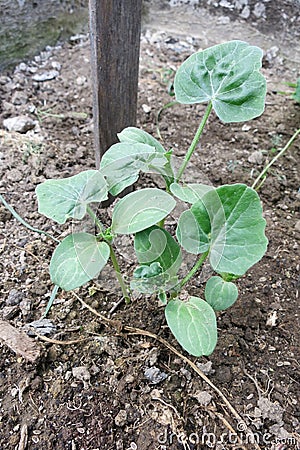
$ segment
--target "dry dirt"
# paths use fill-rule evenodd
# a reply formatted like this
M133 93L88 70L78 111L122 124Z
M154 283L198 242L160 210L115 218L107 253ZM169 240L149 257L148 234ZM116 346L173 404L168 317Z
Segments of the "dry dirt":
M60 450L199 449L300 449L299 384L299 177L299 141L273 166L260 190L267 227L269 246L265 257L238 281L239 299L231 309L218 314L219 339L215 352L209 357L191 358L225 396L244 421L240 423L221 396L199 376L188 363L158 341L148 336L132 336L121 325L138 327L156 334L181 350L166 326L163 311L155 299L136 298L130 305L120 304L114 312L109 313L122 297L109 268L97 279L75 292L99 313L118 321L111 327L82 306L72 293L60 292L48 316L52 327L46 337L51 340L67 341L85 339L81 342L70 344L47 342L35 336L31 338L41 350L41 357L33 364L12 352L4 343L0 344L0 449ZM35 186L48 178L69 176L94 166L88 41L83 37L43 53L36 60L20 66L11 74L0 77L1 104L0 119L26 114L36 121L34 129L24 134L0 130L0 192L24 219L32 225L62 238L69 232L72 225L59 226L38 215ZM216 185L239 182L250 185L268 160L281 149L299 126L300 105L278 91L289 89L281 81L294 81L295 73L290 71L279 58L264 59L264 73L268 80L268 93L265 114L246 124L223 125L213 114L192 162L193 174ZM28 324L42 317L52 289L47 267L55 244L49 239L22 226L4 207L0 206L1 222L0 226L1 280L0 314L18 330L24 330ZM204 44L200 40L169 34L154 35L148 32L142 38L138 117L139 126L157 137L157 115L160 108L171 100L167 88L169 75L187 56ZM179 158L186 150L204 110L202 106L174 106L163 111L158 125L165 148L173 147ZM126 242L122 242L120 259L129 277L132 270L131 257ZM32 75L57 69L57 77L43 82L33 81ZM202 296L204 273L189 285L190 292ZM249 429L254 433L259 446L251 442Z

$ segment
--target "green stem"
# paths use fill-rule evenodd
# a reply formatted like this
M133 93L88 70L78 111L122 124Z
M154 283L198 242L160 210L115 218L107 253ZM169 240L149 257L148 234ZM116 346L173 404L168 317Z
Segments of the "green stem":
M119 264L117 260L116 255L110 242L106 241L110 248L110 257L119 283L126 303L130 303L130 299L127 286L125 282L121 273ZM99 229L101 234L103 234L104 230L104 226L103 225L94 212L87 204L87 211L90 216Z
M58 243L61 241L50 234L44 231L31 226L31 225L24 220L14 209L11 205L8 204L1 194L0 195L0 200L8 211L24 226L30 230L34 232L36 232L40 234L43 234L50 238Z
M88 204L87 207L87 211L90 216L99 229L102 234L104 231L104 227L100 220L98 218L92 209Z
M130 297L128 291L127 286L122 276L120 269L115 253L111 244L109 244L110 248L110 256L115 272L116 272L116 276L120 285L125 301L126 304L130 303Z
M188 273L183 279L180 284L180 288L182 288L195 274L199 269L205 260L208 255L209 251L203 253L199 259L196 263Z
M289 148L297 137L300 132L300 129L298 129L291 138L285 146L270 162L262 171L256 179L252 185L253 190L258 183L262 178L263 178L270 168L277 160L279 158L283 155L285 151L289 149ZM257 190L262 186L263 182L262 181L256 189Z
M205 113L199 126L192 142L186 154L183 162L179 170L177 175L176 182L179 182L180 178L181 178L184 171L191 158L192 155L196 147L203 132L204 127L207 121L212 109L212 103L211 100L207 106Z

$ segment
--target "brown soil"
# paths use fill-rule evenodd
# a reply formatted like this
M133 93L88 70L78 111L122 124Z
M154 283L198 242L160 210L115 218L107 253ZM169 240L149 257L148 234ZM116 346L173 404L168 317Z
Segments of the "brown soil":
M144 329L157 334L182 351L166 326L163 311L155 299L138 297L129 305L121 303L111 316L117 323L109 327L84 307L72 293L60 292L48 316L56 330L47 338L64 341L87 339L71 345L56 344L32 337L42 351L38 362L31 363L13 353L4 343L0 344L0 449L24 449L26 441L29 450L65 449L104 450L204 449L257 448L250 440L249 432L243 433L245 424L255 433L261 449L299 449L299 319L298 300L299 278L299 178L299 142L274 165L260 191L266 220L269 245L266 256L238 281L239 300L231 309L218 315L219 340L215 352L208 358L192 358L227 398L246 423L239 423L221 397L183 360L152 337L130 335L120 324ZM1 193L23 218L34 226L61 237L69 233L72 225L60 226L38 215L34 188L47 178L69 176L94 166L88 41L83 40L43 54L39 60L20 67L8 77L1 76L1 119L26 113L37 122L34 130L21 134L0 130ZM276 60L265 63L264 72L269 82L266 111L261 117L246 124L224 125L212 114L200 146L192 161L194 175L215 185L238 182L250 185L266 163L288 140L299 126L300 105L276 91L286 89L281 82L295 76ZM0 206L1 297L0 302L2 317L19 329L40 318L45 310L52 288L48 273L49 261L55 245L51 240L22 226L4 207ZM201 42L163 35L153 40L149 36L142 39L138 118L140 127L157 136L156 119L159 108L170 101L165 78L167 68L176 68L188 55L201 46ZM164 146L174 148L179 158L189 145L204 110L203 106L174 106L163 111L159 125ZM108 317L111 309L122 297L110 269L76 293L99 313ZM62 64L58 76L51 81L37 82L32 80L33 67L42 72L53 68L53 62ZM132 270L130 254L126 242L122 242L120 259L129 276ZM159 369L162 380L156 385L145 376L145 370L150 367ZM188 286L190 292L202 296L202 274Z

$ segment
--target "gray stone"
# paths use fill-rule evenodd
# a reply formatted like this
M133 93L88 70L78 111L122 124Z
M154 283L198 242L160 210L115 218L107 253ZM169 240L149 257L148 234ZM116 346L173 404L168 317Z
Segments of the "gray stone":
M84 389L88 389L89 388L90 374L90 373L86 366L80 366L72 368L72 373L73 377L83 382L84 386Z
M261 165L263 161L263 153L260 151L254 151L248 158L248 162L256 164Z
M196 398L200 405L204 406L208 406L212 398L212 395L207 391L198 391L192 396L195 398Z
M116 416L115 419L115 423L116 425L121 427L125 425L127 421L127 414L126 410L120 410Z
M53 333L56 332L56 327L54 323L51 320L44 318L36 321L34 321L28 324L27 323L28 327L34 328L39 334L44 335L48 335ZM27 334L31 334L30 332Z
M3 120L3 125L8 131L12 131L21 133L25 133L30 130L34 128L36 124L36 122L29 117L27 116L17 116L9 118Z
M255 4L254 8L253 13L255 16L255 17L260 18L265 16L265 9L266 9L264 4L260 2L256 4Z
M241 13L240 12L240 17L244 19L248 19L250 15L250 9L248 5L246 5L243 9Z
M23 175L21 171L15 168L14 168L7 172L7 179L10 181L14 182L18 182L22 180L23 179Z
M154 384L158 384L159 383L167 378L167 374L158 368L154 366L150 368L148 368L144 371L144 375L150 382Z
M24 293L15 289L12 289L9 293L8 297L6 300L6 305L10 306L19 305L23 299L24 297Z
M59 71L55 70L50 70L40 73L35 73L32 77L33 80L38 82L42 82L52 80L56 78L59 74Z

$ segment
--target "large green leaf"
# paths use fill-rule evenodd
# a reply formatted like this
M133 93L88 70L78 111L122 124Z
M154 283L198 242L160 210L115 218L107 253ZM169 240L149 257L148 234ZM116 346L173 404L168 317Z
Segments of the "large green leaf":
M110 250L108 244L104 242L98 242L94 235L82 232L69 235L58 245L53 254L50 263L50 275L53 283L67 291L74 289L83 285L90 280L97 276L106 264L110 254Z
M178 283L177 273L181 265L182 259L181 251L180 247L171 234L164 229L155 225L135 234L134 246L138 261L141 265L134 271L134 278L131 283L132 288L141 292L152 293L156 291L168 290Z
M179 218L176 231L176 235L179 242L187 252L194 254L204 253L209 249L210 245L210 234L211 228L210 219L207 212L205 208L202 208L202 214L199 222L191 209L184 211Z
M183 348L190 354L198 357L204 355L210 355L213 351L217 342L217 330L216 317L213 309L207 302L197 297L190 297L187 303L178 299L171 300L165 308L165 314L168 325L175 337Z
M117 135L120 142L131 143L140 143L147 144L155 148L157 152L159 152L164 153L165 151L164 147L160 144L161 143L148 133L138 128L134 127L128 127L124 129L119 133Z
M250 267L261 259L266 250L268 241L264 233L266 222L262 216L262 209L259 197L254 190L242 184L222 186L214 190L209 191L188 210L183 213L179 219L178 226L176 233L180 243L189 253L201 253L209 248L209 260L212 267L217 273L229 273L239 276L243 275Z
M234 283L223 280L220 276L213 276L207 281L205 289L205 299L215 311L224 310L228 308L234 304L238 297L238 288Z
M181 185L177 183L173 183L170 185L170 189L173 195L174 195L178 198L183 201L191 204L195 203L205 195L210 190L214 189L214 187L209 185L192 183L190 184Z
M100 202L107 199L108 195L108 191L106 182L102 174L97 170L87 170L69 178L61 179L50 179L37 186L36 191L38 202L39 212L61 224L65 223L68 218L82 219L86 213L86 207L89 203L96 202Z
M131 185L137 181L140 171L148 173L156 172L163 173L167 172L164 168L170 163L163 152L159 151L153 146L142 143L131 143L125 142L112 145L104 154L101 160L100 167L101 173L106 177L108 184L110 193L115 196L121 192L127 187Z
M212 101L213 108L220 119L225 122L239 122L249 120L258 116L264 111L264 107L266 91L266 81L264 77L259 71L261 69L263 53L261 49L241 41L236 40L217 45L191 55L178 69L174 81L175 96L178 102L188 104Z
M157 223L166 217L175 207L176 203L172 196L167 193L166 192L156 188L145 188L129 194L120 200L119 200L114 209L112 217L112 231L118 234L133 234L143 230Z

